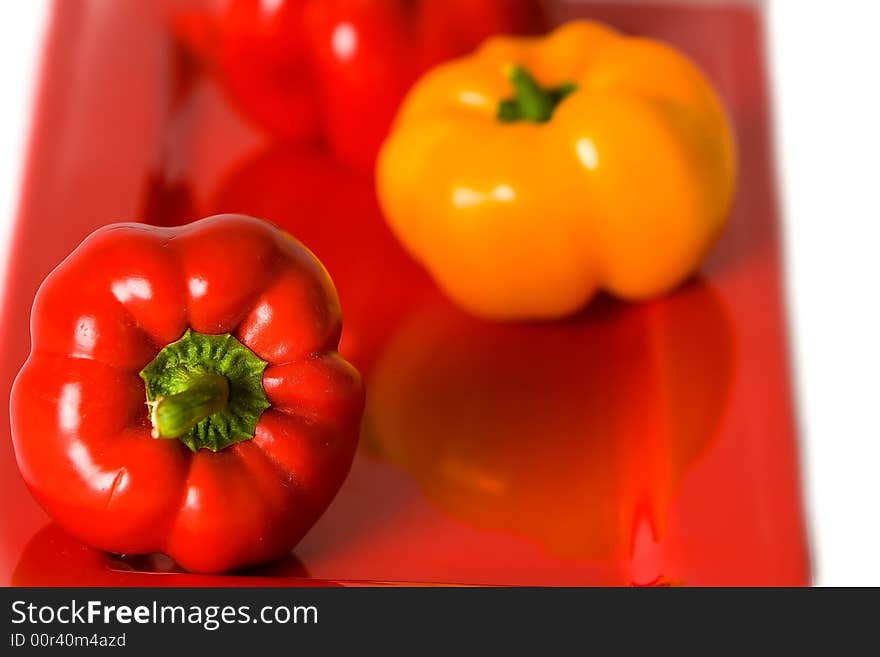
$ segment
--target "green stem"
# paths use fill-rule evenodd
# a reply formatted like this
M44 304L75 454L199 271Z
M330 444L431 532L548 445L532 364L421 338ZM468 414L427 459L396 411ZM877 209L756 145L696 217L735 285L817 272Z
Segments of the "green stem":
M521 66L513 65L507 71L507 76L514 90L514 96L500 101L497 110L497 118L503 122L512 122L522 120L541 123L550 120L557 106L565 97L576 89L574 83L566 83L553 87L542 87L535 79L528 70Z
M515 97L520 110L522 119L537 122L545 122L551 117L554 108L550 94L542 88L526 69L519 66L513 66L508 72L508 77L515 91Z
M153 438L177 438L187 433L201 421L225 409L229 399L229 380L224 376L212 373L207 373L193 377L190 384L183 391L159 399L152 403L151 421L153 425Z
M236 443L253 438L260 415L270 406L262 386L262 376L267 364L231 334L210 335L187 330L181 338L163 347L156 356L140 373L145 385L146 398L155 437L176 438L194 452L204 448L216 452Z

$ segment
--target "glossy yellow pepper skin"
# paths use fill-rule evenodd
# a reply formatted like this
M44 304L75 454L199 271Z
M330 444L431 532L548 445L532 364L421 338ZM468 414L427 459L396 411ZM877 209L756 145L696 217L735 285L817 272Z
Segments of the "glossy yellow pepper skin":
M716 93L697 67L672 47L649 39L626 37L598 23L577 21L565 24L543 38L492 37L473 55L444 64L428 73L410 91L381 150L377 165L377 190L385 216L404 247L423 264L450 298L475 315L500 320L560 318L581 309L599 289L632 301L659 296L677 286L697 269L724 226L733 194L736 164L731 126ZM503 116L511 104L524 103L519 86L534 84L556 105L528 118Z

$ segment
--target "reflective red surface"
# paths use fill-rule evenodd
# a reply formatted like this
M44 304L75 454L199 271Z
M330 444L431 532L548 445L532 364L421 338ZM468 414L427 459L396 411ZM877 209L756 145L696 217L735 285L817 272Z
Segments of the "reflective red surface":
M181 573L160 557L121 558L97 552L62 534L32 500L17 473L5 415L0 430L0 584L183 585L390 583L772 585L809 583L780 278L780 251L760 13L750 6L557 3L556 21L575 15L599 18L628 31L668 40L685 50L705 69L727 103L736 129L741 175L734 211L725 234L699 276L675 294L650 304L629 305L602 298L572 320L549 324L497 325L470 318L450 305L398 247L379 216L369 177L334 162L319 146L273 146L230 106L214 80L195 65L169 29L176 11L190 2L90 1L57 2L45 54L44 70L3 308L0 398L8 399L10 383L27 354L29 306L41 278L91 230L109 221L137 219L171 225L220 211L245 212L271 219L304 241L328 267L339 289L345 315L342 350L364 373L369 397L361 447L350 476L332 506L289 558L252 572L210 577Z

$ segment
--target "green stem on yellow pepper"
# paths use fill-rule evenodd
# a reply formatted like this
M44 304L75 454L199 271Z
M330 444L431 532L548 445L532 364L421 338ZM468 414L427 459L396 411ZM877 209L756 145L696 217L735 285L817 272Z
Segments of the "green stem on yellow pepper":
M572 83L565 83L552 87L542 87L535 79L528 70L521 66L515 65L509 68L506 73L514 89L514 97L499 101L496 117L503 122L512 122L522 120L541 123L550 120L558 104L577 87Z

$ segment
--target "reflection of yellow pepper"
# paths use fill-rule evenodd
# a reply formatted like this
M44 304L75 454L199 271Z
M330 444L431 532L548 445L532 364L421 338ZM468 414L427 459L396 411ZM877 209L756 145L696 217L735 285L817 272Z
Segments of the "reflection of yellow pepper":
M715 439L728 398L733 364L733 335L728 311L712 287L696 280L662 301L635 305L608 304L595 314L551 324L503 324L470 318L447 303L431 299L413 311L388 344L371 377L366 430L372 445L389 461L409 473L429 500L447 513L474 526L528 537L555 555L583 559L632 558L640 523L650 527L654 540L665 539L669 516L684 476ZM678 577L681 573L667 571L659 574Z
M627 299L647 298L667 292L695 271L722 228L731 201L735 172L732 133L723 109L707 80L684 56L668 46L646 39L625 37L595 23L572 22L542 39L500 37L489 40L474 55L440 66L419 81L406 100L378 159L377 188L387 219L401 241L453 299L476 314L497 319L548 318L566 315L580 308L600 288Z

